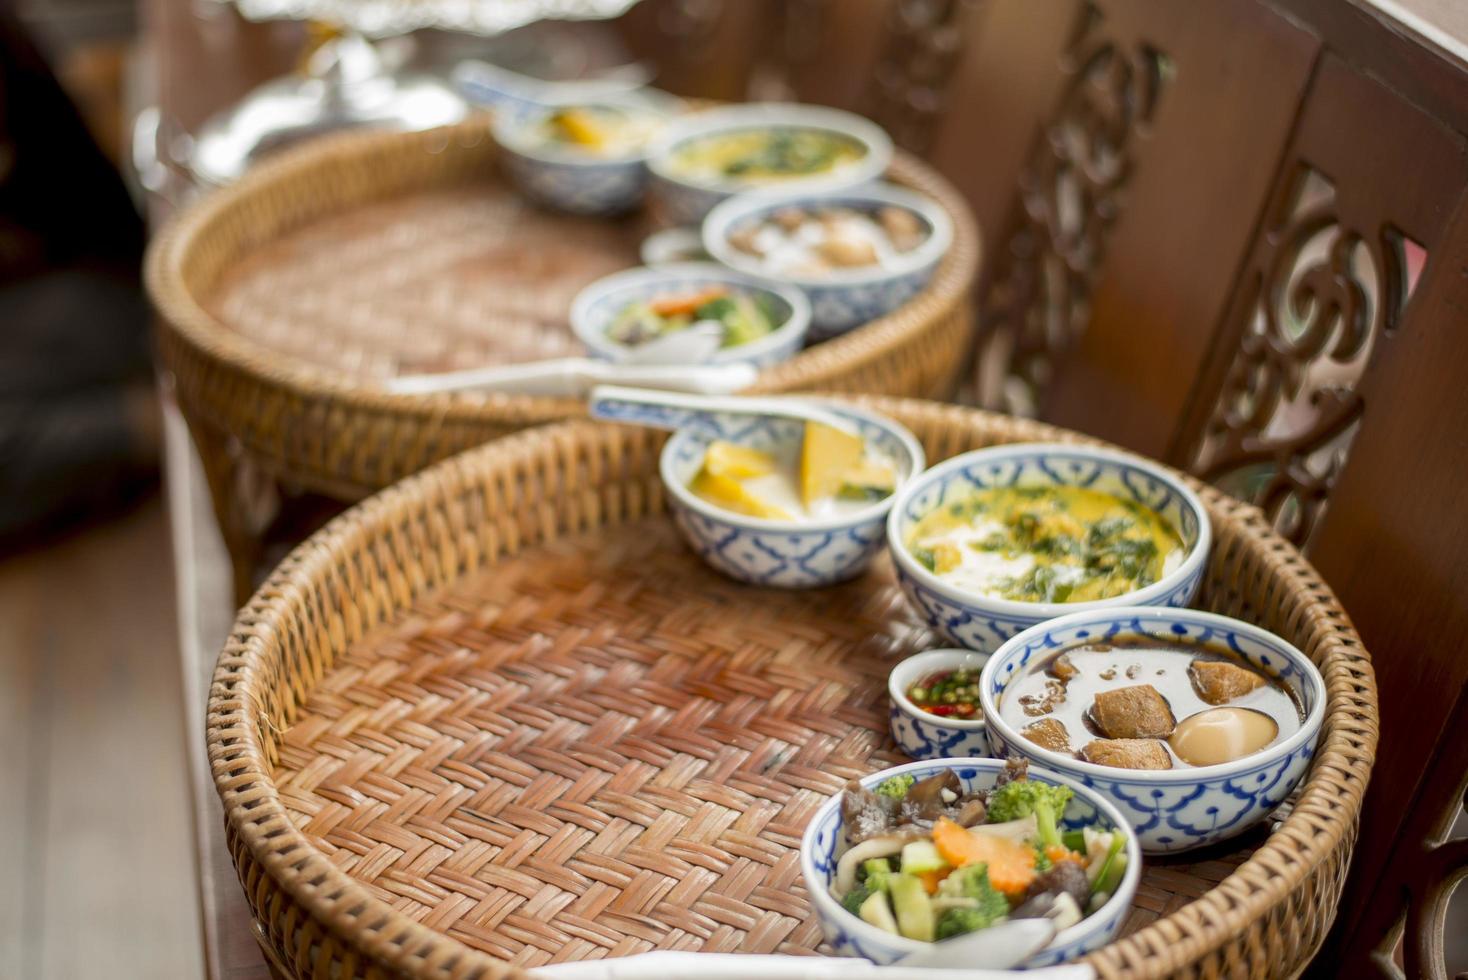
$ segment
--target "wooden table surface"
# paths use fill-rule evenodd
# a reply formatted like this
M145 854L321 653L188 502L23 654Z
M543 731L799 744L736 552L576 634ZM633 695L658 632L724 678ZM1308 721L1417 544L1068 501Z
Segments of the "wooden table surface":
M205 749L204 727L208 692L215 661L233 622L231 567L212 512L201 467L181 415L166 394L164 398L165 477L177 580L179 645L192 819L206 976L213 980L268 980L272 977L253 934L251 915L225 843L222 808L212 785Z
M182 677L206 971L215 980L264 980L272 976L254 939L248 907L223 842L222 816L204 755L203 716L213 664L233 618L228 563L210 507L199 464L182 419L165 396L168 501L174 535ZM145 93L139 104L157 104L166 118L189 130L260 83L289 69L296 56L301 27L293 24L248 25L224 4L145 0L146 36L143 43L153 91ZM1392 24L1394 29L1457 63L1468 64L1468 4L1462 0L1348 0Z

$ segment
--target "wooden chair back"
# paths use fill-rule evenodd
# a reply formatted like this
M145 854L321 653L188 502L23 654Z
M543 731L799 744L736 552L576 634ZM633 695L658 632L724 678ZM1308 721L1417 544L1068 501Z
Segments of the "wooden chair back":
M974 393L983 403L1085 430L1181 466L1262 507L1326 575L1373 652L1384 726L1350 881L1319 971L1374 964L1383 974L1443 977L1443 914L1453 883L1468 871L1468 841L1446 838L1468 790L1468 659L1458 638L1468 631L1468 599L1458 574L1468 535L1457 497L1468 474L1468 334L1468 65L1462 55L1424 40L1365 0L1200 0L1174 5L1137 0L801 0L740 5L759 54L745 59L744 91L845 105L878 117L903 145L921 150L967 194L984 228L987 262L978 297L983 323Z

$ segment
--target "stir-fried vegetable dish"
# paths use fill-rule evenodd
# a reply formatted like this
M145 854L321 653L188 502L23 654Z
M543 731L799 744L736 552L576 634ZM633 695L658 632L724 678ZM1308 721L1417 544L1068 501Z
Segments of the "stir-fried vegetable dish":
M748 293L720 285L664 294L630 303L615 316L606 332L607 338L626 346L636 346L705 321L716 323L723 331L722 348L738 347L767 336L781 325L788 314L780 312L779 301L763 293Z
M937 941L993 926L1008 919L1048 917L1062 930L1098 910L1119 887L1126 867L1125 833L1092 826L1062 832L1061 821L1072 796L1071 789L1029 779L1025 762L1014 758L991 791L967 791L951 769L916 781L911 775L893 777L869 791L854 780L843 793L842 810L846 849L839 859L831 893L847 910L878 929L919 941Z

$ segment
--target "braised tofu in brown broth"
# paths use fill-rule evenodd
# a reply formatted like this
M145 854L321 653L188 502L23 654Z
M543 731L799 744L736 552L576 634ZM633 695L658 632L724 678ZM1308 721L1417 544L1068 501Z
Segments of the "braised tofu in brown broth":
M1187 768L1233 761L1259 751L1299 730L1304 714L1294 692L1279 679L1253 667L1229 650L1209 645L1162 641L1147 637L1120 637L1111 641L1075 647L1033 664L1006 687L1000 702L1000 714L1024 736L1042 747L1110 767L1145 769Z

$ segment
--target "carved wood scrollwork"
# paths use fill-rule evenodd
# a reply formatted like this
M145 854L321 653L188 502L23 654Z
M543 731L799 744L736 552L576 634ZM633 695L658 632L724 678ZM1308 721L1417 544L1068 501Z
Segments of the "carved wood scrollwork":
M1364 405L1355 388L1380 337L1396 327L1425 252L1389 225L1366 229L1342 218L1333 184L1319 171L1302 164L1272 215L1246 281L1245 324L1217 400L1193 455L1192 469L1237 496L1255 502L1270 514L1278 530L1296 544L1307 545L1347 456Z
M1108 34L1103 16L1089 6L1062 58L1061 68L1067 79L1059 105L1041 132L1020 177L1021 212L999 258L999 269L982 301L987 332L980 358L980 398L986 405L1026 416L1035 414L1039 396L1051 379L1055 358L1077 340L1089 318L1089 300L1110 230L1120 212L1131 173L1131 144L1137 133L1145 128L1173 72L1167 55L1143 44L1125 45Z
M897 0L889 14L888 37L872 74L872 116L885 127L901 147L920 154L930 147L936 126L946 108L948 88L968 34L965 25L978 0Z
M790 75L792 70L811 63L820 56L823 44L830 41L827 30L830 0L766 0L765 36L760 46L749 88L749 97L756 101L799 101L799 94L791 84Z

